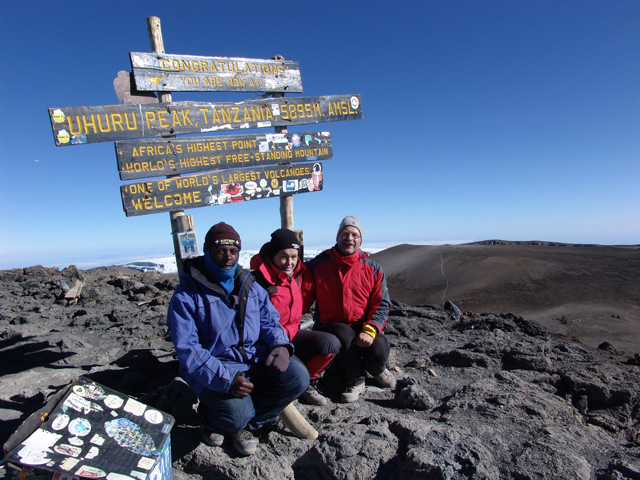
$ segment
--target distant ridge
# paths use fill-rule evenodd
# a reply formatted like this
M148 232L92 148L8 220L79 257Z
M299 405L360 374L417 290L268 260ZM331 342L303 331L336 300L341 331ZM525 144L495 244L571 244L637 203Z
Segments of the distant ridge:
M559 242L541 241L537 240L525 241L511 241L494 239L492 240L486 240L475 242L471 242L464 245L525 245L548 246L561 246L584 247L605 247L607 246L621 248L640 248L640 244L632 245L612 245L590 244L578 244Z

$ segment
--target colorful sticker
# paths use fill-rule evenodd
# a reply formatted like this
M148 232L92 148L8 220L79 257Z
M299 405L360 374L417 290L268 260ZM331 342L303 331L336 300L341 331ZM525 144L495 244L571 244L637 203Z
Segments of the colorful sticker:
M352 108L355 110L357 110L359 106L359 100L356 96L352 96L350 99L350 103Z
M61 430L65 428L68 424L70 420L70 417L66 414L59 414L53 421L50 427L54 430Z
M95 447L91 447L89 451L84 458L87 459L92 459L99 455L100 451L99 448L94 446Z
M163 427L161 432L164 434L169 434L171 430L172 426L171 424L165 424Z
M85 134L82 134L78 135L74 135L71 140L71 143L75 145L76 144L83 144L87 143L86 136Z
M57 453L68 456L75 457L79 456L81 452L81 448L71 445L67 444L55 445L54 449Z
M61 109L55 109L53 112L52 117L54 121L54 123L63 123L65 119L65 115Z
M261 179L260 182L260 187L262 188L266 188L267 186L267 180L265 179Z
M153 424L157 424L161 423L163 419L163 416L160 411L148 409L144 414L144 418L150 423Z
M108 436L116 441L121 447L125 448L134 453L145 456L154 455L159 455L152 438L149 434L141 434L139 425L126 418L122 417L104 423L104 428Z
M26 446L18 452L18 456L20 456L21 462L26 465L41 465L45 464L50 460L47 456L47 452L44 451L36 447Z
M132 414L138 416L142 415L145 409L146 409L146 405L133 399L134 398L129 398L126 403L124 407L124 411Z
M77 395L81 397L85 397L86 395L87 390L86 387L79 385L75 385L73 388L73 392Z
M312 140L312 137L309 135L305 135L305 143L307 147Z
M297 133L292 135L291 140L294 147L300 147L301 143L301 138Z
M94 383L83 387L85 391L85 397L94 400L103 400L105 397L105 392L103 388L99 386Z
M278 187L278 180L274 178L274 179L271 180L271 187L274 189Z
M115 395L107 395L105 399L104 398L104 403L108 408L115 409L119 408L123 405L124 401L122 398Z
M133 477L128 476L126 475L115 473L112 472L107 475L107 480L133 480Z
M259 152L263 153L269 151L268 142L260 142L258 146L259 148Z
M57 137L59 143L64 144L69 143L70 139L70 135L69 134L66 130L63 129L58 132Z
M106 472L100 469L94 467L88 466L81 466L75 473L75 475L91 478L98 478L106 476Z
M68 397L64 402L64 406L68 407L78 412L83 412L87 415L92 409L91 402L81 397L74 393L70 393Z
M150 458L142 457L139 461L137 465L138 468L141 468L146 470L150 470L153 466L155 464L155 460Z
M295 192L298 188L298 180L294 179L290 180L287 180L283 181L283 183L282 188L284 193L286 193Z
M69 432L73 435L81 437L86 436L91 430L91 426L90 422L86 419L82 418L78 418L71 421L68 428Z
M288 144L288 140L286 136L286 134L267 134L266 137L267 142L270 142L276 144Z
M69 457L62 462L61 461L60 468L66 471L68 471L75 467L79 461L79 459L71 458L73 457Z

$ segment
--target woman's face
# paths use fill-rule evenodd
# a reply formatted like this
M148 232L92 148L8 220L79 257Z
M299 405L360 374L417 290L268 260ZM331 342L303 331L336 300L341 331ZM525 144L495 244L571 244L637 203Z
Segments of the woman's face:
M298 256L298 250L292 248L280 250L275 256L272 261L277 268L281 271L285 272L288 276L292 275L297 265L299 259Z

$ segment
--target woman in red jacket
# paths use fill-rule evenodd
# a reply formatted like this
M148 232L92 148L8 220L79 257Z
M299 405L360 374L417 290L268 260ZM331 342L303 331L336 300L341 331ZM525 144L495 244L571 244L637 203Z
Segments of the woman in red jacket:
M280 323L287 333L295 348L296 355L307 367L310 377L310 386L299 398L306 403L314 405L323 405L327 403L326 399L316 388L317 381L340 350L341 344L337 337L329 333L313 330L300 330L300 322L303 311L303 303L301 289L302 276L306 268L299 257L300 246L293 231L286 229L279 229L271 234L271 241L263 245L259 253L252 258L250 266L258 284L267 290L270 299L280 315Z

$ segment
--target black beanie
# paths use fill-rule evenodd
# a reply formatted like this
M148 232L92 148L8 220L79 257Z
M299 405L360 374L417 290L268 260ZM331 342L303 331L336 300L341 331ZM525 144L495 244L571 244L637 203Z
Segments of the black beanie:
M287 229L278 229L271 234L271 241L269 242L268 253L269 258L273 258L280 250L293 248L299 251L300 247L299 242L294 232Z
M205 252L214 246L225 245L229 245L236 246L240 251L241 247L241 242L240 237L234 228L224 222L220 222L210 228L205 238L204 249Z

